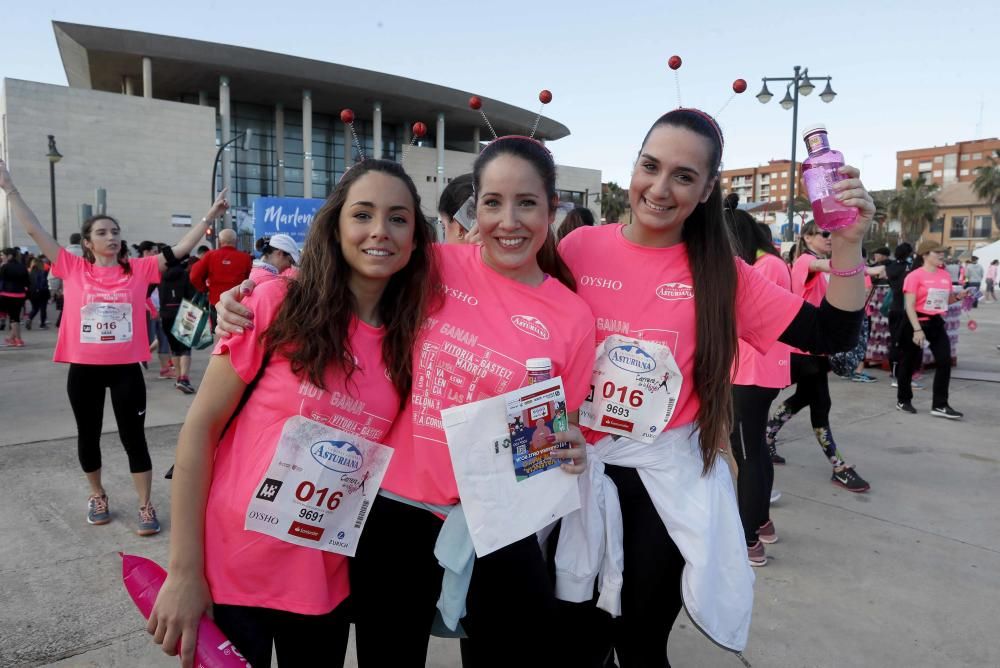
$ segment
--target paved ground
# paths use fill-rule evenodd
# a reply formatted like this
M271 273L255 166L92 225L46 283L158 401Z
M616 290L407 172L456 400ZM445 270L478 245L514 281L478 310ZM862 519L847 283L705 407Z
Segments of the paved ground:
M952 404L967 416L958 424L929 416L929 391L917 392L917 417L896 412L888 378L876 370L880 382L867 386L832 379L835 435L844 453L874 485L869 495L852 495L829 484L829 470L810 432L806 415L799 416L786 427L781 448L790 463L778 469L776 485L785 495L772 514L782 540L767 549L771 564L758 571L756 607L747 658L755 667L886 666L1000 666L1000 638L997 634L997 593L1000 589L1000 451L996 428L1000 383L955 379L952 384ZM0 351L3 386L0 404L0 534L0 666L174 666L176 662L159 653L142 631L142 622L120 584L119 549L165 561L170 524L167 483L156 475L153 492L166 530L160 536L141 540L132 533L135 502L124 455L113 433L104 439L105 472L115 521L102 528L84 523L86 488L76 460L73 422L65 397L65 367L49 363L53 332L26 332L27 349ZM190 399L155 377L155 369L148 372L150 441L155 470L160 473L170 464L176 436ZM958 365L969 370L1000 372L1000 307L986 306L974 312L980 326L974 334L963 329ZM682 615L671 640L670 655L674 666L740 666L739 661L705 640ZM458 666L457 645L452 641L434 641L428 666ZM207 355L197 355L196 382ZM115 428L109 411L106 426Z

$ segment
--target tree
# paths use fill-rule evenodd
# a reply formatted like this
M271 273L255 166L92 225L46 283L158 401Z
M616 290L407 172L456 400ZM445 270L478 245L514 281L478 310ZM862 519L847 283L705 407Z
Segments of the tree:
M897 190L889 199L887 205L889 215L899 220L902 225L902 231L901 240L915 242L922 235L925 225L929 225L936 219L938 212L938 206L936 200L937 184L927 184L922 176L915 179L904 179L902 190Z
M628 192L620 187L614 182L608 182L603 190L601 200L601 214L605 221L609 223L618 222L621 216L628 207Z
M992 212L994 224L1000 229L1000 150L996 150L994 156L990 157L988 165L976 168L976 176L971 187L977 196L989 203Z

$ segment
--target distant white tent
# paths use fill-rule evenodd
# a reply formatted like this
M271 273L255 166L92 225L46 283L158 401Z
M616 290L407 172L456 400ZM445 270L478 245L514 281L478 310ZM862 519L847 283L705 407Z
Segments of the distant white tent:
M971 253L978 258L978 263L984 267L984 275L985 269L993 260L1000 260L1000 239L987 245L976 249ZM980 289L984 289L984 286L980 286Z

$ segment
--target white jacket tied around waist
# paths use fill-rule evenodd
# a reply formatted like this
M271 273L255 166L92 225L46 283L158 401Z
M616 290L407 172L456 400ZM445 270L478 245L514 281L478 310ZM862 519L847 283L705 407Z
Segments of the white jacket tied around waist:
M605 464L635 468L667 530L685 560L681 584L684 604L693 622L714 642L737 653L746 647L752 611L754 575L750 567L733 483L727 465L720 456L709 473L703 477L697 430L688 426L664 432L652 445L624 438L605 437L591 448L587 473L580 477L582 508L563 517L556 556L556 593L559 599L574 602L591 601L596 579L600 593L597 606L615 616L620 616L624 558L622 516L616 487L604 471Z

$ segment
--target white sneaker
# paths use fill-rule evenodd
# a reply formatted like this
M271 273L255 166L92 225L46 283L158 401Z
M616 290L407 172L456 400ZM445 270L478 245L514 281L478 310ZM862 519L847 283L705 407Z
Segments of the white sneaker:
M782 493L778 490L772 490L770 497L770 503L773 504L779 501L782 497Z

